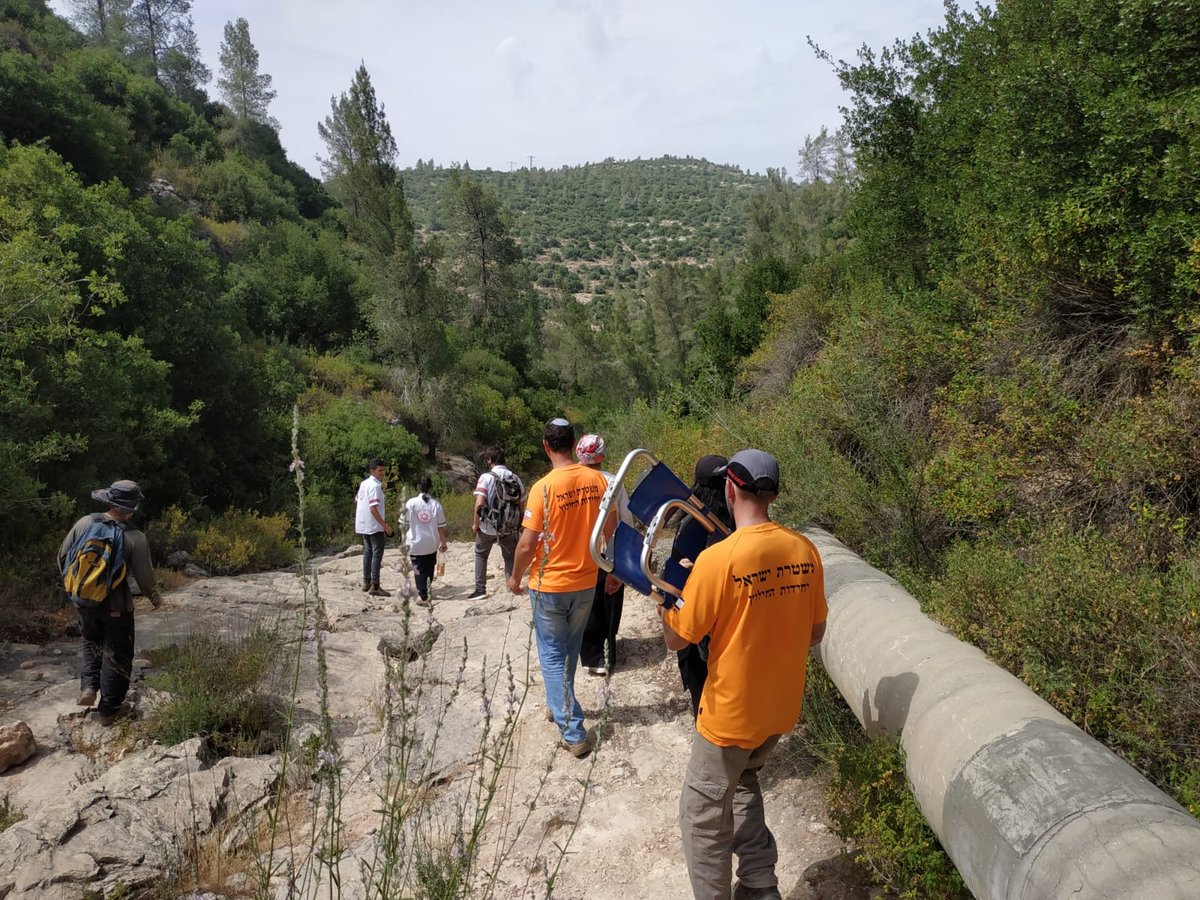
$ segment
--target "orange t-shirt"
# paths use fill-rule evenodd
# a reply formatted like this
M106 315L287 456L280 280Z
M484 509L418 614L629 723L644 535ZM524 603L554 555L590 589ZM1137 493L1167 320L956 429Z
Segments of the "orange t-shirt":
M589 544L591 532L599 513L599 504L607 488L607 481L601 472L578 464L553 469L533 486L529 493L523 523L524 528L540 533L541 537L530 568L529 585L531 589L549 593L566 593L595 587L598 568L590 555Z
M707 675L696 724L697 730L715 745L755 749L772 735L788 733L796 724L801 710L812 626L827 619L822 566L817 549L808 539L773 522L738 529L729 537L701 552L683 590L683 607L665 612L665 621L679 636L694 643L711 633Z

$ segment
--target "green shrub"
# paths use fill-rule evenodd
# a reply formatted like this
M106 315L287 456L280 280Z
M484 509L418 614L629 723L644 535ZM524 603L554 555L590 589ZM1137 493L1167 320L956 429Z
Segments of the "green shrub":
M195 527L189 515L177 505L172 505L163 511L159 516L148 523L145 532L154 560L163 561L172 553L178 551L194 552L196 545Z
M831 773L826 802L838 836L853 843L855 860L868 867L877 882L912 900L953 900L970 897L953 865L926 822L906 782L903 751L893 738L869 738L822 668L814 663L809 669L801 726L790 748L817 760Z
M289 535L293 522L285 515L264 516L257 513L232 510L222 514L195 535L196 557L215 572L221 574L234 574L282 567L291 563L295 556L295 547Z
M1196 814L1200 810L1200 696L1196 690L1200 661L1200 587L1194 565L1184 562L1164 571L1131 559L1120 542L1091 531L1076 533L1062 525L991 535L974 544L958 544L946 557L944 575L927 583L921 591L928 610L960 637L975 644L1091 735L1111 747Z
M151 686L169 693L170 697L151 711L145 723L151 737L169 746L196 736L207 738L217 756L245 756L273 752L282 738L284 723L280 701L270 690L281 648L277 632L261 626L242 638L228 639L209 633L194 633L182 646L166 648L151 655L151 662L164 668L163 674L150 680Z

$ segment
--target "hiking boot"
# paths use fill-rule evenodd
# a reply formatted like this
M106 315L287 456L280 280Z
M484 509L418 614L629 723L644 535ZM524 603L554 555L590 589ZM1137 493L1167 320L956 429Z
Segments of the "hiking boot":
M418 596L413 602L416 606L424 608L428 608L432 605L429 599Z
M392 593L381 588L379 584L376 583L371 585L371 586L367 593L372 596L384 597L388 597L392 596Z
M371 587L371 581L364 579L363 581L361 590L364 592L369 592Z
M474 590L465 600L470 601L485 599L487 595L485 591Z
M133 707L128 703L124 703L114 710L99 713L97 717L97 722L102 726L109 727L118 721L132 716L133 712Z
M583 740L575 743L570 743L564 739L560 740L560 746L569 752L576 758L584 758L593 750L593 741L591 733L588 733Z
M94 706L97 698L97 690L93 689L86 689L81 692L77 704L82 707L90 707Z
M603 677L608 674L608 670L606 666L600 665L602 666L592 666L586 667L587 673L590 675Z
M782 900L780 891L777 886L763 887L756 888L747 886L743 884L739 881L733 892L733 900Z

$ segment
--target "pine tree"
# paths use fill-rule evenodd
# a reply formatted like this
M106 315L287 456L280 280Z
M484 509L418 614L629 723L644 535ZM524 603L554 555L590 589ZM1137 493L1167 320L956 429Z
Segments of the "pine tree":
M110 47L120 52L125 51L129 38L129 21L131 0L69 0L70 18L91 41L98 46Z
M143 61L149 74L178 97L198 105L205 99L199 87L211 80L211 73L202 62L190 12L191 0L132 0L129 10L131 49L133 55Z
M329 154L320 161L322 171L334 194L342 201L349 213L351 236L371 250L385 256L412 240L412 225L396 165L397 147L382 104L378 102L368 71L360 63L349 91L331 99L332 112L317 128Z
M220 49L220 62L221 70L217 84L223 98L236 117L250 120L278 128L278 123L269 115L267 108L277 93L271 89L272 76L259 72L259 53L251 41L248 23L244 17L232 22L227 22L224 27L224 37Z

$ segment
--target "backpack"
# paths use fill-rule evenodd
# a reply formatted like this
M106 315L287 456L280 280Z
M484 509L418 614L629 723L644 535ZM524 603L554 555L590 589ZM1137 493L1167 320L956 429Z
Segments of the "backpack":
M523 490L521 483L517 476L508 470L499 473L493 472L493 480L481 513L481 518L493 526L498 536L504 537L516 533L521 524L522 512L520 501Z
M125 582L127 573L124 557L124 529L117 523L99 514L95 516L67 554L63 572L63 585L67 596L77 607L90 608L104 602L116 588Z

